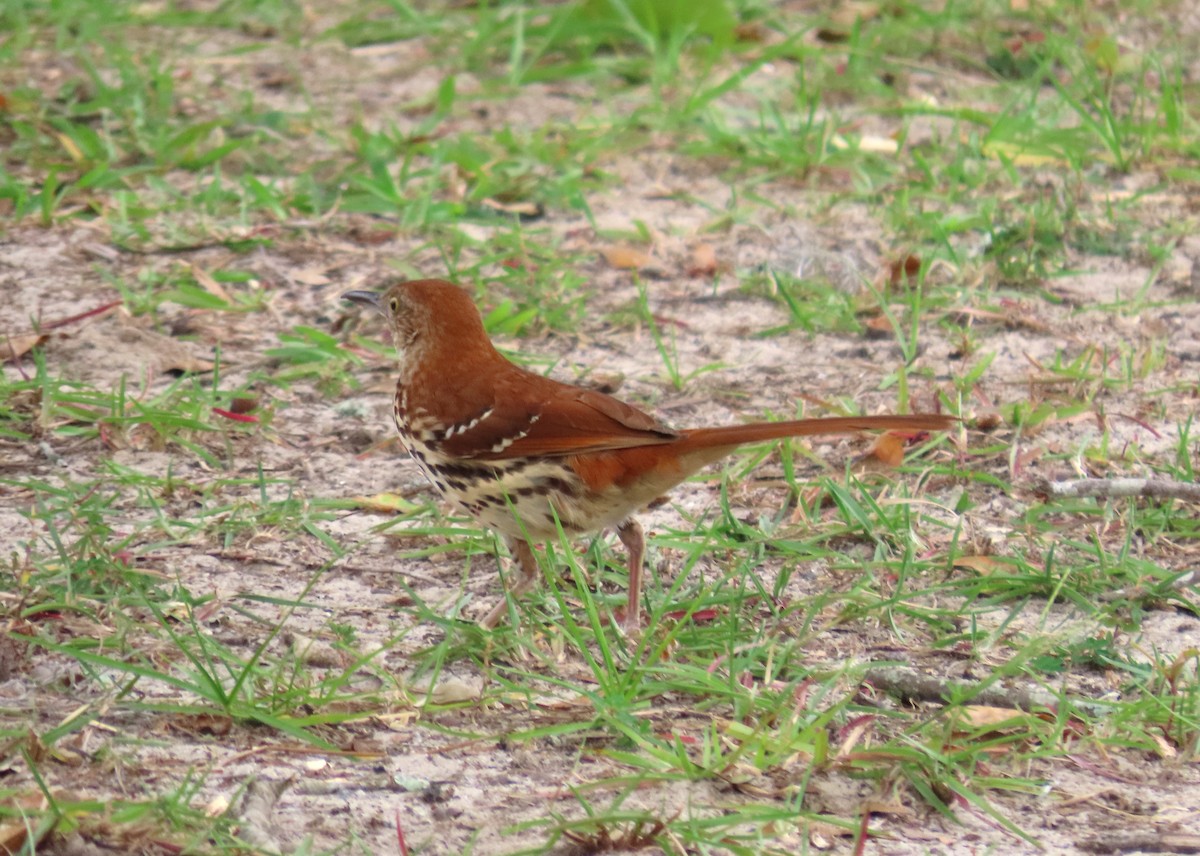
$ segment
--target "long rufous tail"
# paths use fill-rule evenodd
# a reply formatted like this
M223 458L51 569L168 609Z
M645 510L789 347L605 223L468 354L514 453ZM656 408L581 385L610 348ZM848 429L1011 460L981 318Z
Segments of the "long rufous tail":
M683 444L695 448L735 446L789 437L885 430L916 431L932 431L949 429L957 420L950 416L923 414L919 415L891 415L817 418L686 430Z

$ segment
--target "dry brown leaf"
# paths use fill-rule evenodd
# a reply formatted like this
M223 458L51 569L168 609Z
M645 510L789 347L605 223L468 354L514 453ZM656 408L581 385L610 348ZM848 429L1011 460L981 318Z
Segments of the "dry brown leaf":
M210 713L199 713L197 714L176 714L169 718L167 725L171 730L194 735L227 736L231 731L233 723L232 717Z
M1010 569L1009 562L991 556L979 555L972 556L961 556L955 559L953 563L955 567L973 571L983 576L987 576Z
M845 758L851 755L863 738L868 730L875 725L874 717L868 716L862 716L841 735L841 741L837 751L837 758Z
M41 792L32 792L6 800L9 807L15 810L16 817L0 822L0 854L16 854L24 851L27 845L32 844L31 850L36 850L41 840L30 842L27 836L30 830L37 829L43 825L27 822L26 813L44 811L48 805L46 798ZM48 833L55 827L46 824L43 828L43 835Z
M691 261L686 274L693 277L710 276L716 273L719 267L715 249L710 244L700 243L693 249Z
M258 398L249 396L232 397L228 410L235 414L247 414L254 410L258 407Z
M204 288L209 293L228 304L232 304L233 302L229 294L217 280L209 273L193 263L191 266L191 273L196 282Z
M866 454L891 467L897 467L903 463L905 442L903 437L893 432L885 432L877 437Z
M73 161L80 162L85 159L83 153L75 142L66 134L59 132L52 133L59 141L62 146L67 152Z
M892 337L895 333L892 323L886 315L878 314L864 319L863 323L866 333L867 338L873 339L886 338Z
M997 412L993 412L981 414L976 420L973 427L977 430L987 432L993 431L1003 426L1003 420L1001 415Z
M617 245L600 250L604 257L610 266L617 269L639 269L645 267L651 263L651 256L644 251L625 245Z
M1177 757L1177 750L1162 735L1150 732L1150 738L1154 741L1160 757L1167 759L1173 759Z
M481 201L482 206L504 213L515 214L524 219L540 218L546 213L543 204L527 201L520 201L507 203L491 198L486 198Z
M826 850L833 848L835 840L854 836L854 832L850 829L821 821L810 821L805 824L810 843L815 849Z
M6 362L18 360L31 350L46 341L47 335L36 333L27 333L15 335L6 335L0 342L0 361Z
M410 710L399 711L375 714L372 719L380 723L386 728L391 731L407 731L419 715L416 711Z
M1026 306L1017 305L1005 307L1007 311L1001 312L976 308L964 307L957 309L946 316L958 321L971 320L1000 323L1011 329L1025 328L1035 332L1046 333L1052 333L1052 327L1035 317L1031 308Z
M921 258L913 254L909 254L900 258L891 260L888 265L888 281L892 287L897 287L903 282L911 286L916 280L921 268Z
M1017 455L1014 461L1014 472L1021 472L1031 464L1041 459L1047 453L1047 449L1042 446L1032 446Z
M996 728L1002 725L1013 728L1022 726L1029 714L1018 709L983 705L968 705L956 710L954 723L957 727L982 728Z

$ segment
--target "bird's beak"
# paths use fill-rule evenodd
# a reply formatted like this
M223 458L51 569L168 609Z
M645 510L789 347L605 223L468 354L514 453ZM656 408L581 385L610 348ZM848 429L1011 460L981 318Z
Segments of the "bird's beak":
M369 306L382 313L382 308L380 302L380 295L375 292L356 290L341 294L342 299Z

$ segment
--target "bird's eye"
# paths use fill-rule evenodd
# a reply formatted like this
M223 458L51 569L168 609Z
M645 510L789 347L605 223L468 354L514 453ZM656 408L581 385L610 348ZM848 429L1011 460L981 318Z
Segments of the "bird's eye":
M398 312L399 306L399 302L397 298L394 297L389 300L389 309L393 314Z

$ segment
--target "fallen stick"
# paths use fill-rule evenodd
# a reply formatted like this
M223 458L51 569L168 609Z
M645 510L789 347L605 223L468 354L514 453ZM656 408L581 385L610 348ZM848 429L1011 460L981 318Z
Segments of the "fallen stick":
M1090 497L1106 498L1123 497L1148 497L1182 499L1200 502L1200 484L1169 479L1149 478L1120 478L1108 479L1087 478L1067 481L1043 481L1036 489L1048 496L1069 498Z
M922 701L944 704L956 696L966 696L970 703L1017 709L1033 712L1043 709L1057 710L1062 698L1051 691L1035 685L994 684L981 689L975 684L922 673L911 667L890 665L878 665L867 668L864 679L877 689L913 701ZM1068 696L1067 701L1076 708L1095 717L1111 711L1111 707L1098 700Z

